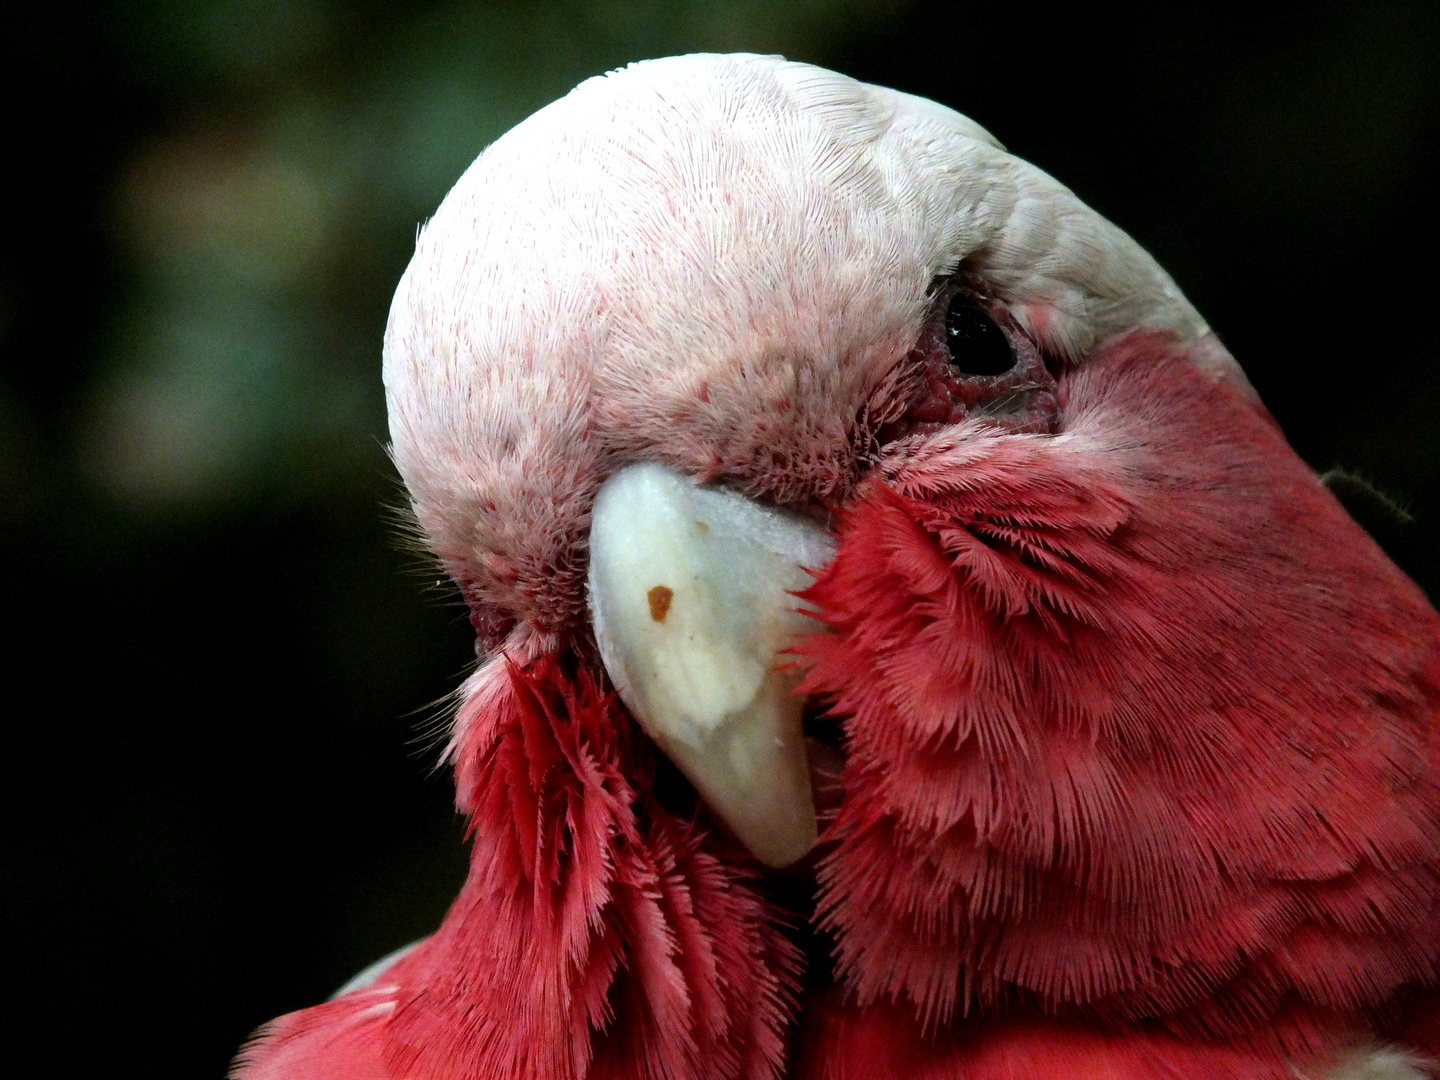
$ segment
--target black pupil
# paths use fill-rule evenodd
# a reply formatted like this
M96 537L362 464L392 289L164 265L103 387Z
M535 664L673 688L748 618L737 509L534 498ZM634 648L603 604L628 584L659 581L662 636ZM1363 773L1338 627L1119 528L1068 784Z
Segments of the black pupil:
M991 318L962 295L957 294L950 302L945 319L945 337L952 365L958 372L966 375L993 376L1008 372L1015 362L1009 342L1002 330Z

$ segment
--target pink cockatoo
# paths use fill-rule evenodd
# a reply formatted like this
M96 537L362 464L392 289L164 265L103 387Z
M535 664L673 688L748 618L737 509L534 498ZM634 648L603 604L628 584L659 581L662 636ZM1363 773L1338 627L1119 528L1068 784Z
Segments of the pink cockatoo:
M272 1021L241 1056L242 1080L567 1080L571 1078L1100 1080L1421 1078L1440 1040L1440 635L1438 615L1289 448L1239 368L1163 270L1125 234L964 117L936 104L775 57L691 56L639 64L586 83L513 129L478 157L422 232L390 313L384 365L394 456L427 539L469 604L484 660L465 685L448 752L473 841L470 877L437 932L328 1002Z

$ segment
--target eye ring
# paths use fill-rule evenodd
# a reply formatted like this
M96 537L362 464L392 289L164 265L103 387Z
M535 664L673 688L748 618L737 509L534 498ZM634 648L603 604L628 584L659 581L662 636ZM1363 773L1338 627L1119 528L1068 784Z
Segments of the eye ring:
M944 319L944 339L949 355L951 367L958 375L992 377L1008 373L1016 365L1016 357L1008 337L991 316L962 292L957 292L950 300Z

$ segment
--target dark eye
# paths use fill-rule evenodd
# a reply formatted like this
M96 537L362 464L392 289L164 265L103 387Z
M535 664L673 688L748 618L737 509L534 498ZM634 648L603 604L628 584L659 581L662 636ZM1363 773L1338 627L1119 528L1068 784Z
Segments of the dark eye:
M957 293L950 302L945 319L945 338L952 367L961 375L994 376L1009 372L1016 362L1008 339L998 325L983 311L962 294Z

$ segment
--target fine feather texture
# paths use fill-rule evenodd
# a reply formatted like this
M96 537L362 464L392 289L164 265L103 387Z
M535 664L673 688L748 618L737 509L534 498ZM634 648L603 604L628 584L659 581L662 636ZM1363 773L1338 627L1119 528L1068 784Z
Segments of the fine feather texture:
M498 139L465 173L418 238L416 254L397 290L386 335L384 372L395 460L432 547L478 612L499 611L550 646L582 623L587 515L594 489L619 462L652 458L705 480L724 479L782 504L843 498L868 462L868 439L887 406L887 381L914 341L933 280L962 264L981 275L1054 355L1079 358L1097 342L1142 323L1199 338L1206 325L1148 253L1050 177L1003 151L975 123L939 105L770 56L693 56L643 63L584 83ZM1204 362L1244 380L1218 344Z
M790 1074L797 1080L872 1080L877 1077L903 1077L907 1080L1254 1080L1424 1080L1428 1073L1422 1058L1390 1046L1366 1046L1322 1062L1300 1066L1279 1055L1242 1044L1186 1040L1165 1032L1132 1031L1119 1034L1068 1023L1026 1020L980 1025L927 1038L912 1013L888 1003L861 1010L830 995L806 1002L807 1025Z
M645 789L655 761L585 668L492 661L467 705L478 710L458 773L478 831L472 877L441 929L368 989L276 1022L243 1077L781 1076L786 1028L798 1021L789 1077L846 1080L878 1075L1013 1080L1064 1071L1078 1079L1357 1077L1408 1080L1421 1076L1412 1054L1351 1049L1376 1037L1395 987L1433 977L1437 949L1436 615L1294 457L1254 401L1175 359L1170 341L1140 334L1103 349L1060 384L1066 427L1058 436L1009 435L980 424L896 450L840 523L840 555L807 594L837 631L806 643L807 680L847 718L847 793L821 870L822 900L840 945L839 983L794 1008L796 960L734 847L669 817Z
M490 734L473 763L477 799L471 875L440 929L387 969L373 985L268 1024L242 1056L234 1074L247 1080L338 1078L426 1080L559 1080L572 1077L734 1080L780 1076L800 957L780 930L781 918L755 893L753 863L732 845L666 812L647 789L656 759L590 673L546 659L524 668L500 660L492 670L498 684L486 701Z
M236 1067L242 1080L559 1080L572 1077L1015 1080L1054 1075L1103 1080L1415 1080L1440 1051L1440 618L1288 448L1232 359L1150 256L1046 175L1007 154L975 124L942 107L775 57L676 57L593 79L503 137L474 164L421 235L386 329L385 374L395 458L431 546L462 589L492 654L464 686L447 756L472 830L472 873L441 928L366 987L263 1028ZM806 593L831 629L804 642L794 661L844 733L844 793L818 853L818 921L836 940L835 968L812 971L803 999L792 923L745 852L713 829L693 794L664 784L664 765L608 688L585 616L586 533L594 490L620 465L648 459L769 501L832 514L840 553ZM918 341L937 277L956 272L1030 336L1057 388L1058 427L1024 434L984 415L883 445L879 432L904 413L907 356Z
M1351 521L1252 400L1168 357L1176 348L1147 333L1102 349L1060 382L1063 428L1054 436L1003 435L976 423L896 452L885 473L843 516L839 555L805 596L837 632L806 641L806 691L823 695L846 720L846 793L820 873L823 920L837 934L841 977L862 1004L908 999L923 1024L945 1028L959 1012L1025 1011L1123 1024L1146 1022L1201 1039L1244 1037L1281 1055L1308 1057L1342 1046L1401 985L1435 978L1440 949L1440 621L1422 595Z

